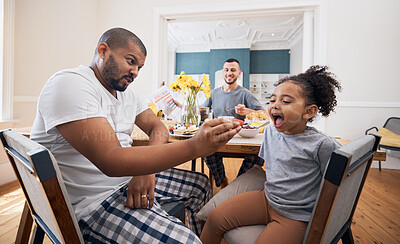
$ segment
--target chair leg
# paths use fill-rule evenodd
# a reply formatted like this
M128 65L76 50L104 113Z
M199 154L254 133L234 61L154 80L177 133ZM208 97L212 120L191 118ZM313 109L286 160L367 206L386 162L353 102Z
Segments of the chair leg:
M213 197L213 177L210 169L209 171L209 177L211 188L211 194Z
M42 244L44 240L44 237L45 233L43 229L38 225L36 224L34 227L32 234L32 238L33 242L31 243L36 244Z
M341 238L342 239L342 243L345 244L354 244L354 240L352 234L351 228L349 227L346 232L345 232Z
M15 243L18 244L24 244L29 243L30 234L32 229L33 221L33 219L30 213L30 210L26 201L25 200L24 208L21 217L17 234Z
M206 172L204 170L205 168L204 163L205 165L204 158L205 157L201 157L201 173L202 173Z
M196 159L193 159L192 162L191 169L192 171L196 171Z
M379 161L379 171L381 171L381 161Z

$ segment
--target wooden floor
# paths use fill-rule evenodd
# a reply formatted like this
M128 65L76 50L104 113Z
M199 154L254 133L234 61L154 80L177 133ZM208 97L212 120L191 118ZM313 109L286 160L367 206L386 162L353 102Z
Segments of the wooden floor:
M353 220L352 228L354 238L356 243L386 243L384 244L400 243L400 170L389 170L385 169L381 171L377 169L371 169ZM16 183L12 183L5 186L0 187L0 243L5 244L14 243L16 233L19 221L19 218L23 208L24 199L22 191ZM241 163L241 159L225 159L226 170L229 182L235 178ZM189 162L180 166L179 168L190 169L191 164ZM200 163L198 159L196 171L200 171ZM214 186L213 189L215 195L220 189ZM204 173L208 174L207 166Z

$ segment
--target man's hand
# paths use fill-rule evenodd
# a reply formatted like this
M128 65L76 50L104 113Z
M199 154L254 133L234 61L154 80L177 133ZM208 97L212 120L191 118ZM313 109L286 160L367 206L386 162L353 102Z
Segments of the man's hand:
M205 121L203 125L199 129L195 136L190 139L192 141L195 148L195 152L198 152L203 156L211 155L213 153L218 149L229 141L233 136L239 132L241 128L238 122L230 122L222 118L217 118L219 119L214 119Z
M245 108L247 107L243 104L237 104L239 105L235 106L235 112L240 115L246 115L254 111L255 110L253 110L249 108Z
M129 208L146 208L150 209L153 207L154 201L155 178L155 174L149 174L151 175L137 176L133 176L128 185L127 196L125 206Z
M182 108L182 104L177 101L174 99L173 98L173 102L180 108Z

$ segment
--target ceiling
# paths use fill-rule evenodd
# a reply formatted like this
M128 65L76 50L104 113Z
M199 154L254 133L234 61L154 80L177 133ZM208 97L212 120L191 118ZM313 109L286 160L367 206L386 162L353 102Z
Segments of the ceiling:
M178 52L195 52L208 51L212 49L241 48L250 48L254 50L288 49L302 38L303 20L303 13L295 13L284 15L274 15L262 17L235 19L229 19L191 22L168 22L168 43L169 49Z

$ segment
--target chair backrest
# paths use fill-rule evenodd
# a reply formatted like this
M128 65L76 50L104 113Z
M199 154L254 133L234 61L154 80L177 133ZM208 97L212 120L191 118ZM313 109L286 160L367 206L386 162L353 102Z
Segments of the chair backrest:
M399 135L400 135L400 117L391 117L387 119L383 127Z
M29 208L33 218L37 224L47 235L54 243L84 243L74 212L57 164L55 159L51 153L44 147L24 136L12 130L8 130L0 132L0 136L2 143L25 195Z
M352 218L355 210L373 158L378 146L380 140L380 136L367 135L345 145L339 149L333 152L329 163L325 172L323 181L321 184L319 195L316 203L314 207L312 220L309 223L303 243L335 243L344 236L352 239L350 228Z

